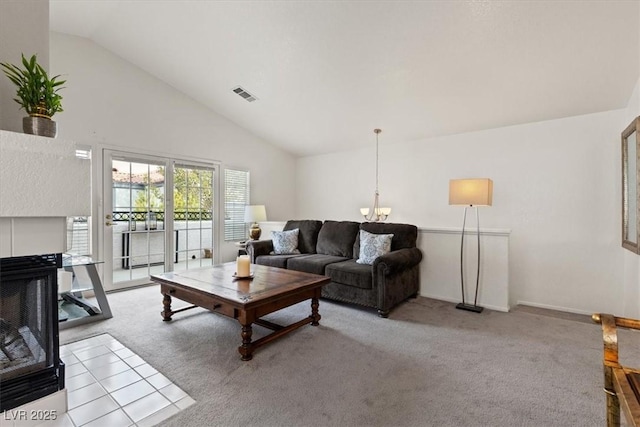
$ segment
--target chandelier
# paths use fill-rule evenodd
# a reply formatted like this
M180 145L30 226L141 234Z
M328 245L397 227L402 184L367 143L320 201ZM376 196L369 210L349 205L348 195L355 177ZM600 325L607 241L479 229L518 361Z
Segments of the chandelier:
M379 174L378 170L379 156L379 150L378 135L383 131L380 129L374 129L374 133L376 134L376 181L374 198L373 209L365 208L361 208L360 211L366 221L374 222L385 221L390 214L391 208L379 206L379 193L378 182Z

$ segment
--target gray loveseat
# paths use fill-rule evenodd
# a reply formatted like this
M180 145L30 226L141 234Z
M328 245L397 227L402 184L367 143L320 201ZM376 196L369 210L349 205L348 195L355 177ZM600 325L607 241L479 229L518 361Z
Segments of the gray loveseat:
M252 263L324 275L331 277L331 282L323 287L321 295L325 298L376 308L380 317L387 317L391 309L408 298L417 296L419 289L419 264L422 259L422 252L416 247L417 227L406 224L382 223L362 223L347 221L332 221L301 220L287 222L283 230L299 229L298 246L299 254L273 254L273 242L269 240L249 241L246 247ZM356 263L360 250L359 232L361 229L374 234L393 234L390 252L377 258L371 266Z

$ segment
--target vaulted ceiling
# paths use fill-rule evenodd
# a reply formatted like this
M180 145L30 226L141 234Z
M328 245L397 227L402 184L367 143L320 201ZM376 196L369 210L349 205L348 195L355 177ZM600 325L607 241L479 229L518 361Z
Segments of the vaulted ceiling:
M373 128L383 128L380 141L399 142L624 108L640 74L640 3L634 0L584 1L344 1L183 1L156 0L96 1L50 0L51 31L86 37L141 68L265 140L299 156L338 151L374 144ZM232 91L239 85L258 99L250 103Z

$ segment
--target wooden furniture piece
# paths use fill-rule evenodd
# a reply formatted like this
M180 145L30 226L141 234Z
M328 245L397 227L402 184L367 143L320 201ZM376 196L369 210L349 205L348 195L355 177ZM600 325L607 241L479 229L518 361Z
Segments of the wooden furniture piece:
M246 245L246 241L242 241L240 242L236 242L235 245L238 249L238 256L245 255L247 255Z
M329 277L267 266L253 265L253 278L235 278L236 262L224 264L179 272L172 272L151 276L152 281L160 283L164 309L161 313L164 321L170 321L173 314L199 306L238 320L242 327L242 344L238 349L244 361L251 360L254 350L306 324L317 326L321 318L318 309L322 286L330 281ZM288 326L281 326L260 318L266 315L311 298L311 315ZM252 323L254 323L274 331L256 341L252 341ZM171 309L172 298L177 298L195 305L176 310Z
M607 423L609 427L620 426L620 406L622 405L629 426L640 426L640 370L627 367L620 365L618 357L618 348L617 327L640 329L640 320L618 317L608 314L601 314L597 313L592 315L592 321L602 325L604 348L604 390L606 394L607 410Z

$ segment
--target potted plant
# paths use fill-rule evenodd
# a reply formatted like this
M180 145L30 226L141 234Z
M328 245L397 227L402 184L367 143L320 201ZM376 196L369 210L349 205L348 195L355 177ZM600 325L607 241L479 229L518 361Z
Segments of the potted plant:
M62 97L58 92L66 81L59 79L59 75L50 78L42 66L37 63L36 54L28 60L22 55L23 70L15 65L7 63L0 63L6 76L17 86L17 98L13 99L30 115L23 118L23 129L25 133L43 136L55 137L57 133L57 124L50 118L55 114L63 111L61 104Z

